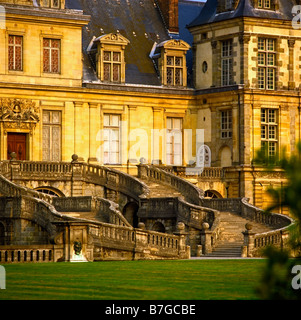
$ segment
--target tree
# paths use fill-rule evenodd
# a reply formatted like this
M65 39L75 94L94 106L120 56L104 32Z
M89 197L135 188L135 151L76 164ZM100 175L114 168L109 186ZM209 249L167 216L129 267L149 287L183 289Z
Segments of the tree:
M267 264L263 273L261 283L257 290L259 297L263 299L274 300L290 300L301 299L301 288L297 290L292 288L292 280L294 276L292 269L294 265L301 265L301 227L300 223L301 219L301 143L299 143L295 154L291 155L289 158L285 156L285 152L283 151L279 160L267 158L265 151L259 152L256 163L264 165L272 170L276 166L282 168L287 179L286 185L280 189L269 189L268 191L275 201L275 205L266 210L272 212L277 206L284 206L288 208L291 216L295 221L293 225L289 228L289 235L288 248L283 250L272 247L268 247L265 251L265 255L267 258Z

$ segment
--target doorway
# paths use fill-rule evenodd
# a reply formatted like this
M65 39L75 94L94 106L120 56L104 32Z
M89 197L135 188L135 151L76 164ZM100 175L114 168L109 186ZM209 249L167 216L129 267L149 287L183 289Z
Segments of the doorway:
M138 226L138 213L139 207L137 203L135 202L128 202L123 209L123 214L124 216L131 225L135 228L139 227Z
M26 133L8 133L7 136L7 159L11 159L10 153L15 152L16 154L16 159L19 160L26 160Z

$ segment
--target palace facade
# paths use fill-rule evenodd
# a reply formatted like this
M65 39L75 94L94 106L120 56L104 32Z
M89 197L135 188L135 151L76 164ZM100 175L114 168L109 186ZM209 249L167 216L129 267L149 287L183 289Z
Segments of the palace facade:
M239 198L246 197L257 207L264 208L271 203L265 192L270 186L280 187L286 182L280 171L269 172L253 164L257 151L266 148L268 156L275 157L284 148L287 155L293 154L300 139L301 30L292 26L292 8L299 3L292 0L209 0L205 3L180 0L1 0L5 20L0 31L0 160L12 159L12 152L16 160L69 162L75 153L84 162L103 165L123 171L135 176L139 162L170 168L202 189L207 197ZM201 157L204 173L191 175L185 169L194 167Z

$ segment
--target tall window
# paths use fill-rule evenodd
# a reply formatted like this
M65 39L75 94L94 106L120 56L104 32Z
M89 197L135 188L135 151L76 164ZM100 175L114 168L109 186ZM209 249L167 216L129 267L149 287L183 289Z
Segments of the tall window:
M258 0L258 8L269 9L271 8L271 0Z
M103 55L104 67L104 73L103 77L104 81L116 82L120 82L121 80L121 54L120 52L108 51L104 51Z
M104 153L104 163L107 164L119 164L120 162L120 115L110 114L105 114L104 117L104 143L103 147Z
M22 54L23 56L22 50L23 52L23 37L21 36L9 35L8 42L8 68L9 70L22 71L23 67Z
M166 155L167 156L166 163L169 165L182 165L182 119L180 118L167 118L167 126Z
M276 43L275 39L271 39L259 38L258 41L258 87L261 89L265 89L274 90L275 88L276 62L276 50L275 52Z
M232 110L223 110L225 111L221 111L221 138L225 139L226 138L231 138L232 136Z
M61 41L58 39L54 39L44 38L43 41L43 72L50 73L59 73L60 71L60 59Z
M171 56L167 56L166 59L167 68L166 69L166 81L167 85L182 86L183 84L183 58L181 57Z
M44 110L43 113L43 147L42 145L43 159L45 161L61 161L61 111L48 111Z
M263 150L265 150L267 156L271 157L275 157L277 153L278 137L278 110L274 109L263 108L262 110L261 108L261 145Z
M232 40L225 40L227 41L222 41L221 63L222 68L221 69L221 82L222 86L231 85L233 81L233 51Z

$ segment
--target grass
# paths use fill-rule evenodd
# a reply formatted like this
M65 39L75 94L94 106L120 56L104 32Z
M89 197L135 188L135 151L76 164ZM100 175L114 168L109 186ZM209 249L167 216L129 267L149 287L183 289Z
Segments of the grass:
M174 261L124 261L81 263L18 264L5 264L6 276L6 290L0 290L0 300L239 300L254 300L258 298L254 290L259 283L265 263L265 259L238 260L204 260Z

